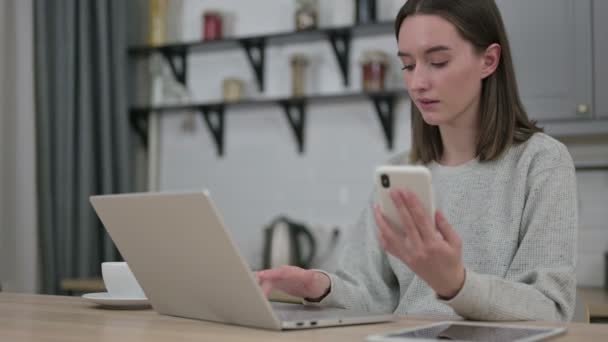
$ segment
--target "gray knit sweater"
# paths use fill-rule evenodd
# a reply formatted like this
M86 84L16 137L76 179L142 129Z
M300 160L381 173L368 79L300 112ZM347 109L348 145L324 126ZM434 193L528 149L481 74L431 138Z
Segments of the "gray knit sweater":
M471 161L457 167L448 167L433 163L427 165L431 171L437 208L442 210L448 220L463 240L463 258L466 270L466 279L463 287L456 297L448 301L441 301L431 288L402 262L384 252L377 239L377 230L370 203L365 209L358 223L350 232L336 274L330 274L331 291L319 304L379 312L393 312L400 315L411 314L426 314L455 315L476 320L570 320L573 314L576 288L575 267L578 221L576 179L573 162L565 146L547 135L537 132L525 143L510 148L500 159L490 162ZM407 164L407 155L403 154L392 160L392 164Z

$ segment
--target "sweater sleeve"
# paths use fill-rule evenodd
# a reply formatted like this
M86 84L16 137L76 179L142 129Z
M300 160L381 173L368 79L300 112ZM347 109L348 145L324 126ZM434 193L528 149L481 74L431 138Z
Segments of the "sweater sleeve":
M456 296L448 301L441 301L451 306L460 315L468 319L483 320L571 320L574 311L576 287L575 264L578 229L578 211L576 181L573 164L569 156L567 162L540 171L529 178L529 185L521 221L521 226L518 249L504 278L477 273L467 270L464 286Z
M305 301L306 304L315 304L382 313L392 313L397 306L399 299L399 289L397 280L388 262L386 253L382 249L377 236L377 230L372 210L372 201L370 201L355 226L351 228L347 234L347 239L338 264L338 269L335 274L323 272L328 275L331 281L330 292L318 303L312 303Z

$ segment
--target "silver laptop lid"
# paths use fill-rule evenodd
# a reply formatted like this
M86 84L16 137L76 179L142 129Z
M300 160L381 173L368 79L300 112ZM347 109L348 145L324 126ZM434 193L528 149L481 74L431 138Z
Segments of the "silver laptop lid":
M162 314L279 330L281 325L257 283L253 274L239 252L229 234L224 228L223 220L206 192L192 193L150 193L98 196L91 196L90 201L112 239L130 267L156 311Z

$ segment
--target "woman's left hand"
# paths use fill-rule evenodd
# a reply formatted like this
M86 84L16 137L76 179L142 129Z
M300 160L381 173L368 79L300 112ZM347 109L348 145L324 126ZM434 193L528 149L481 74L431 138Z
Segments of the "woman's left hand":
M421 278L442 298L450 299L457 295L464 283L465 277L465 270L462 260L462 241L456 232L448 222L440 211L435 212L435 226L414 193L405 191L392 191L391 196L400 216L402 226L392 227L377 205L374 209L376 222L379 228L379 239L384 250L402 261Z

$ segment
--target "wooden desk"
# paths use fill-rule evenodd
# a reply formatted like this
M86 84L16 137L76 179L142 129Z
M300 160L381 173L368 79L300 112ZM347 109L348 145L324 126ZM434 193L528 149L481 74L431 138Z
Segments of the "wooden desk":
M79 294L90 292L106 292L105 286L101 278L66 278L61 281L60 286L62 290L66 291L70 294L74 293Z
M363 341L366 336L373 333L380 333L433 322L429 317L407 317L391 323L315 329L309 330L278 332L227 325L160 315L151 310L108 310L99 308L77 297L30 295L23 295L0 293L0 341L150 341L227 341L231 342L316 341ZM577 324L567 324L568 333L554 341L608 341L608 325ZM533 324L556 325L559 323L538 323Z
M578 290L585 303L588 307L590 317L592 322L608 322L608 291L603 288L579 288Z

